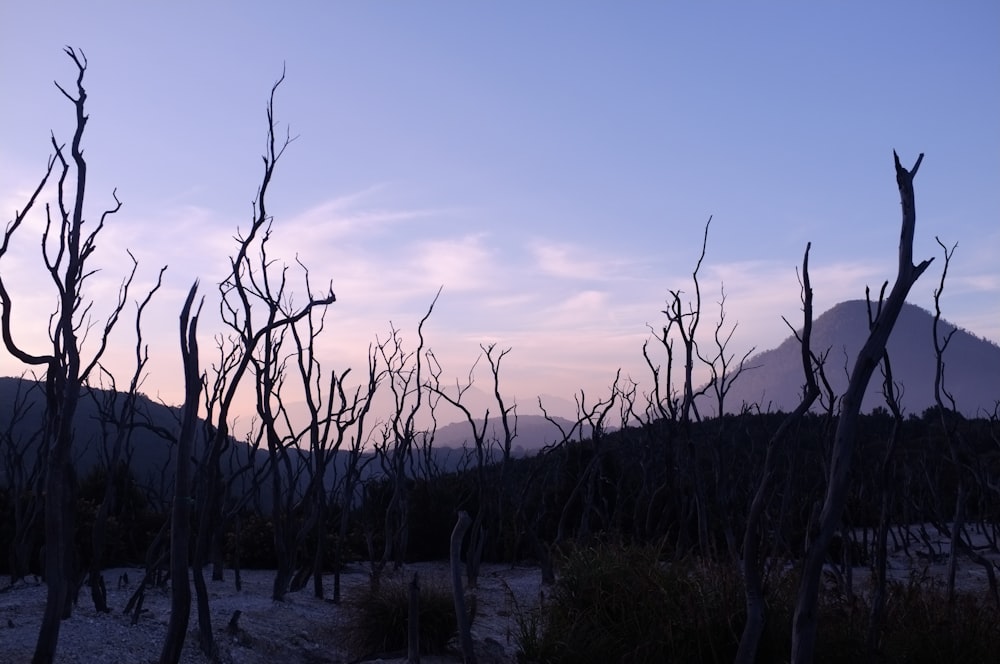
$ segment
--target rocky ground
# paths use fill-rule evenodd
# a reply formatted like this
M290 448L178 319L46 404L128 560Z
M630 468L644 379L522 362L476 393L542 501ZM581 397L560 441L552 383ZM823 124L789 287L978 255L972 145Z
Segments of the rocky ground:
M349 656L343 646L346 607L312 597L311 588L289 594L283 603L270 600L272 571L243 571L243 591L236 592L231 571L224 582L209 582L213 624L222 662L236 664L295 663L312 664L349 662ZM138 569L112 569L105 572L111 613L97 614L85 588L72 618L61 624L56 661L61 663L142 664L158 661L169 617L169 593L163 589L148 589L140 622L131 626L131 616L121 613L143 573ZM515 603L526 608L537 604L541 586L539 570L526 567L484 565L476 595L476 616L472 629L480 663L516 662L516 646L513 637L516 630ZM0 662L14 664L31 661L45 600L45 586L30 579L0 589ZM426 580L448 579L445 563L423 563L407 566L398 574L408 580L415 570ZM348 569L342 578L345 599L364 591L368 583L367 573L361 566ZM193 607L187 643L181 660L182 664L203 664L207 661L196 647L197 618ZM424 664L463 661L456 654L421 658ZM367 660L377 662L405 661L398 652ZM241 611L235 635L226 628L236 610ZM129 587L118 589L117 580L126 572L131 582ZM327 588L332 590L332 579L327 580Z

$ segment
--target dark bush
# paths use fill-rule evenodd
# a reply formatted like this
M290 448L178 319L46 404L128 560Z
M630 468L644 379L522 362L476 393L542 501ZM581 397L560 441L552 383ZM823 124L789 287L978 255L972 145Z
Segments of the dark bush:
M602 662L686 662L732 662L742 623L742 590L737 573L696 563L662 564L657 548L599 545L570 551L561 562L558 581L552 596L543 607L536 625L541 633L531 634L531 617L521 623L520 647L523 661L579 663Z
M550 664L567 663L630 662L726 663L733 661L745 619L743 583L735 566L699 562L663 563L655 548L601 545L569 551L561 562L559 579L552 595L538 611L519 611L516 637L522 661ZM877 661L917 664L994 661L1000 649L1000 611L993 602L972 594L959 594L953 606L949 606L940 583L917 575L907 582L891 582L885 610L883 636L877 652ZM870 604L866 601L868 589L859 587L853 598L829 588L821 599L816 664L834 664L864 660ZM758 662L786 662L790 651L790 637L797 586L796 573L772 575L767 588L767 622L758 655Z
M375 654L406 650L407 644L409 593L409 581L383 580L376 591L366 591L358 597L348 599L348 622L345 632L345 644L355 659ZM449 642L457 633L457 622L450 585L442 581L420 579L420 602L419 629L421 654L434 654L444 652Z

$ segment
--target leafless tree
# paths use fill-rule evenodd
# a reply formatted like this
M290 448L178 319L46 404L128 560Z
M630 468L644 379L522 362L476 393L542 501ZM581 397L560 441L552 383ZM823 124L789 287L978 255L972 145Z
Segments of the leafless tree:
M880 306L872 329L856 360L847 389L841 400L841 409L834 438L827 487L818 522L807 552L794 614L791 657L792 664L807 664L813 661L818 623L817 608L820 582L827 550L841 521L850 485L851 465L855 445L861 403L872 373L883 357L886 343L911 288L933 259L926 260L917 265L913 264L913 242L916 223L913 181L923 157L919 156L912 169L908 170L901 165L898 156L894 153L896 177L902 205L902 222L897 277L887 298Z
M441 368L433 354L429 353L431 361L431 378L430 389L454 407L461 411L471 428L472 442L474 446L478 509L470 525L470 543L467 550L466 565L468 583L473 587L477 585L479 569L488 535L486 523L492 525L497 529L501 528L507 521L504 505L509 498L507 482L512 443L517 434L516 404L507 405L500 392L500 366L503 359L512 349L508 348L497 351L496 344L480 345L482 353L470 370L466 383L462 385L456 382L454 396L440 387ZM484 356L489 364L492 381L492 397L497 407L502 439L488 438L487 433L490 429L490 409L487 408L481 420L474 416L467 405L461 400L474 383L475 367ZM494 482L487 477L487 468L499 465L499 473ZM500 459L498 465L494 458L492 447L494 443L499 443ZM500 532L494 532L494 537L499 538Z
M734 561L738 556L734 522L742 508L742 499L734 496L735 486L736 461L723 455L722 449L727 430L726 396L745 371L754 369L746 364L756 347L750 347L735 364L736 356L729 348L739 323L735 323L727 329L726 294L724 284L720 288L719 316L713 332L712 354L702 354L700 346L696 350L697 356L710 373L707 387L714 398L716 408L715 431L712 442L710 463L713 474L708 478L714 486L710 496L714 503L711 507L714 514L720 516L722 522L715 525L722 528L728 551ZM715 545L714 538L709 538L709 550L714 551ZM741 409L745 409L748 404L741 404Z
M73 549L75 471L72 463L73 423L83 386L107 347L108 339L125 305L132 274L122 281L117 300L101 325L95 321L91 302L85 298L85 284L94 271L87 263L96 249L96 239L108 218L120 210L121 204L113 192L114 205L103 211L96 223L88 231L85 216L85 198L87 187L87 165L81 145L88 118L85 108L87 96L83 83L88 61L83 54L69 47L64 50L76 67L75 95L56 83L56 87L75 107L76 125L67 160L64 146L51 137L53 152L45 174L25 206L6 227L0 247L0 259L7 254L12 239L36 201L57 164L59 172L55 209L46 204L46 222L41 241L42 259L59 298L47 331L52 351L36 355L15 339L12 327L13 301L4 279L0 275L0 319L4 344L10 354L23 363L44 368L46 413L44 442L47 456L44 481L45 576L48 589L46 603L33 660L37 664L52 662L55 655L61 618L70 615L72 594L70 589L77 565ZM98 337L88 359L84 357L84 342L96 326Z
M719 318L714 330L713 340L714 344L713 356L703 356L699 348L695 350L701 362L710 370L710 377L708 385L715 398L717 415L720 419L725 413L725 399L735 382L740 378L744 371L753 369L747 365L747 361L757 348L753 347L746 351L734 366L735 354L728 351L733 336L738 326L738 322L734 324L726 331L726 311L725 306L727 298L724 285L720 287Z
M225 353L227 363L225 373L218 373L213 389L219 393L209 432L211 436L199 472L201 490L197 507L198 525L192 560L193 577L198 609L200 647L207 656L215 656L216 651L203 568L208 560L214 529L219 524L222 481L220 459L230 443L229 421L232 405L242 381L251 365L254 355L276 331L287 327L307 316L311 310L325 307L336 301L331 289L325 296L311 299L302 306L283 313L264 323L256 319L253 312L268 301L268 293L261 282L270 267L260 250L271 234L272 219L266 207L267 194L277 163L292 140L288 134L282 142L277 139L274 112L275 95L284 78L284 73L272 87L267 108L267 148L263 156L264 172L253 208L253 216L248 232L237 236L237 251L230 259L230 268L227 276L220 284L220 312L223 322L231 331L231 352Z
M743 540L742 572L744 577L747 615L736 658L736 664L751 664L755 663L765 622L765 611L766 607L760 550L762 537L762 529L768 502L773 498L773 485L776 478L777 462L781 447L793 428L810 409L820 392L816 379L816 371L811 345L811 336L813 320L813 295L808 270L810 245L806 245L801 276L801 299L803 306L803 326L801 335L789 324L799 341L803 373L805 381L801 400L795 409L784 418L778 428L768 440L762 473L747 516Z
M977 456L963 435L959 426L962 419L953 395L947 390L945 378L945 352L958 328L953 328L946 333L941 334L941 300L949 267L957 244L949 248L936 237L937 244L942 247L944 263L939 283L934 292L935 311L932 326L936 365L934 391L936 408L948 448L949 456L958 478L956 489L954 513L951 519L949 538L949 558L946 591L949 605L953 607L955 600L955 583L959 556L963 554L982 566L987 576L992 594L1000 607L1000 593L993 564L972 549L965 540L965 525L969 493L975 488L980 494L989 490L989 482Z
M196 281L189 291L180 316L180 339L182 360L184 371L185 397L178 443L174 493L171 518L170 553L171 587L171 608L167 631L159 664L176 664L179 660L185 639L190 613L191 594L188 569L189 565L192 503L191 458L198 422L198 411L201 398L202 380L198 354L197 329L201 306L191 315L198 286Z
M107 521L111 510L118 500L116 476L122 468L128 468L127 459L131 449L130 442L137 413L136 403L144 376L145 367L148 361L148 346L143 343L141 323L143 312L162 283L165 266L160 272L156 283L137 306L135 321L136 340L135 353L135 366L128 388L120 405L116 404L118 396L113 375L102 366L100 371L109 379L111 389L105 391L105 400L98 400L97 406L102 419L102 427L109 423L114 423L116 431L109 451L106 445L101 448L105 455L103 460L105 471L104 493L96 514L92 530L92 546L89 575L92 599L97 612L109 612L106 589L101 570L107 535ZM137 264L133 257L133 272Z
M712 220L711 216L704 227L701 251L692 274L694 293L693 302L684 303L681 290L669 290L668 309L663 311L668 320L667 329L676 329L683 345L684 363L683 390L678 420L685 426L691 421L692 410L696 419L701 419L694 400L700 395L695 392L693 380L693 371L695 360L698 356L698 348L696 338L697 329L701 319L701 290L698 276L706 254L709 228Z
M379 361L381 354L376 348L370 346L367 382L355 389L350 399L344 389L343 374L338 382L338 400L340 405L334 423L336 429L337 449L349 438L346 467L339 483L340 510L337 537L334 544L334 580L333 601L337 603L341 602L341 570L343 562L343 549L350 527L350 516L355 504L356 488L359 484L361 475L367 462L362 460L362 455L369 438L368 420L374 397L386 373L380 366Z
M679 337L683 356L682 385L678 404L671 401L676 392L671 384L666 385L668 405L654 404L657 410L671 416L667 421L667 434L675 456L673 462L678 471L678 475L693 486L693 492L675 492L675 500L680 501L678 513L690 513L695 520L697 531L696 547L704 554L708 554L711 548L708 519L709 504L704 474L698 461L700 452L695 443L691 427L692 422L701 420L696 400L708 391L709 385L695 389L693 372L695 361L700 356L696 333L702 317L701 290L699 274L706 255L711 216L704 226L701 250L692 273L693 297L686 303L681 289L670 290L666 308L662 313L668 318L659 339L667 353L668 362L667 379L672 372L674 333ZM681 528L677 544L678 551L689 549L685 528ZM658 393L659 377L655 371L654 379ZM647 363L652 368L653 364L647 355ZM675 433L679 433L680 440L674 440Z
M878 479L879 505L879 522L875 542L875 555L872 580L873 588L866 640L866 654L868 661L873 663L877 661L877 651L884 612L887 585L888 541L893 493L893 466L894 456L899 440L903 423L903 415L900 400L901 388L894 381L889 355L887 351L883 355L882 363L883 383L883 394L893 419L884 453L879 466ZM869 319L870 325L874 323L869 300Z
M440 288L417 327L417 346L412 352L405 349L401 332L392 325L389 338L376 344L386 371L385 383L393 398L393 409L382 429L381 442L375 444L375 450L391 492L384 514L384 545L382 554L377 560L374 554L372 532L368 534L371 563L371 581L374 588L378 585L381 572L390 560L398 569L405 558L409 534L409 469L418 446L432 444L434 432L421 433L417 416L434 409L436 399L429 399L426 377L427 363L424 326L431 315L440 293Z
M44 432L43 427L32 427L25 431L20 430L21 425L36 419L37 401L33 395L43 387L40 382L22 375L17 381L5 428L0 434L4 472L11 509L10 521L13 525L9 554L11 584L29 574L31 553L36 543L36 531L42 508L38 486L44 464L44 450L38 443Z

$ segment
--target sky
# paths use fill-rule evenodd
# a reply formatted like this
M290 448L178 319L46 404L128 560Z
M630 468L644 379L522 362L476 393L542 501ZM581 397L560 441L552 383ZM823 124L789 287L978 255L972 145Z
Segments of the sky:
M96 320L110 309L131 250L139 262L133 300L150 287L163 264L170 267L143 323L151 357L144 391L173 404L183 395L176 322L184 296L195 278L208 298L201 324L205 365L218 324L212 293L236 247L233 237L250 223L265 144L267 96L285 68L275 107L279 130L296 137L278 164L269 205L274 217L271 256L293 267L301 259L319 287L329 280L336 295L321 345L325 366L364 372L368 345L396 325L412 349L417 323L440 288L444 289L424 332L448 379L464 380L485 343L511 349L501 368L502 389L528 411L538 397L606 396L617 370L648 386L641 345L661 324L669 290L693 293L691 275L710 216L707 254L700 273L707 344L725 288L726 327L737 324L730 352L772 348L789 334L781 316L801 321L797 268L809 241L816 313L895 278L900 216L891 151L908 167L926 153L915 182L917 209L915 259L937 258L909 295L912 302L930 309L943 258L934 236L957 246L942 301L946 319L983 337L1000 342L1000 8L997 2L682 3L678 2L296 2L139 3L109 0L100 2L4 2L0 7L0 210L6 223L22 208L51 154L50 132L67 142L73 131L73 109L52 83L72 86L76 72L62 47L78 47L88 58L88 219L96 219L116 188L123 205L101 234L88 293ZM40 216L21 229L0 267L15 297L15 330L25 346L42 352L54 296L40 267ZM107 362L125 382L131 367L135 333L127 320L113 336ZM25 367L0 352L0 374L20 374ZM478 371L477 384L488 388L488 374Z

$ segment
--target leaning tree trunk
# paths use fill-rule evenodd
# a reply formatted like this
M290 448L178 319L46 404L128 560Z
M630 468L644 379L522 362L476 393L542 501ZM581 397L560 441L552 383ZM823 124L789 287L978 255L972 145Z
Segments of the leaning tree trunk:
M923 157L921 153L911 171L905 170L894 151L895 168L902 208L902 221L897 277L888 298L879 304L879 313L853 368L847 390L843 396L833 446L826 493L814 535L807 552L793 620L791 664L810 664L814 659L818 622L817 608L820 581L827 550L838 527L846 504L850 482L850 469L855 444L860 409L863 397L873 372L881 360L889 337L910 289L933 259L926 260L915 266L912 262L913 242L916 221L913 181Z

